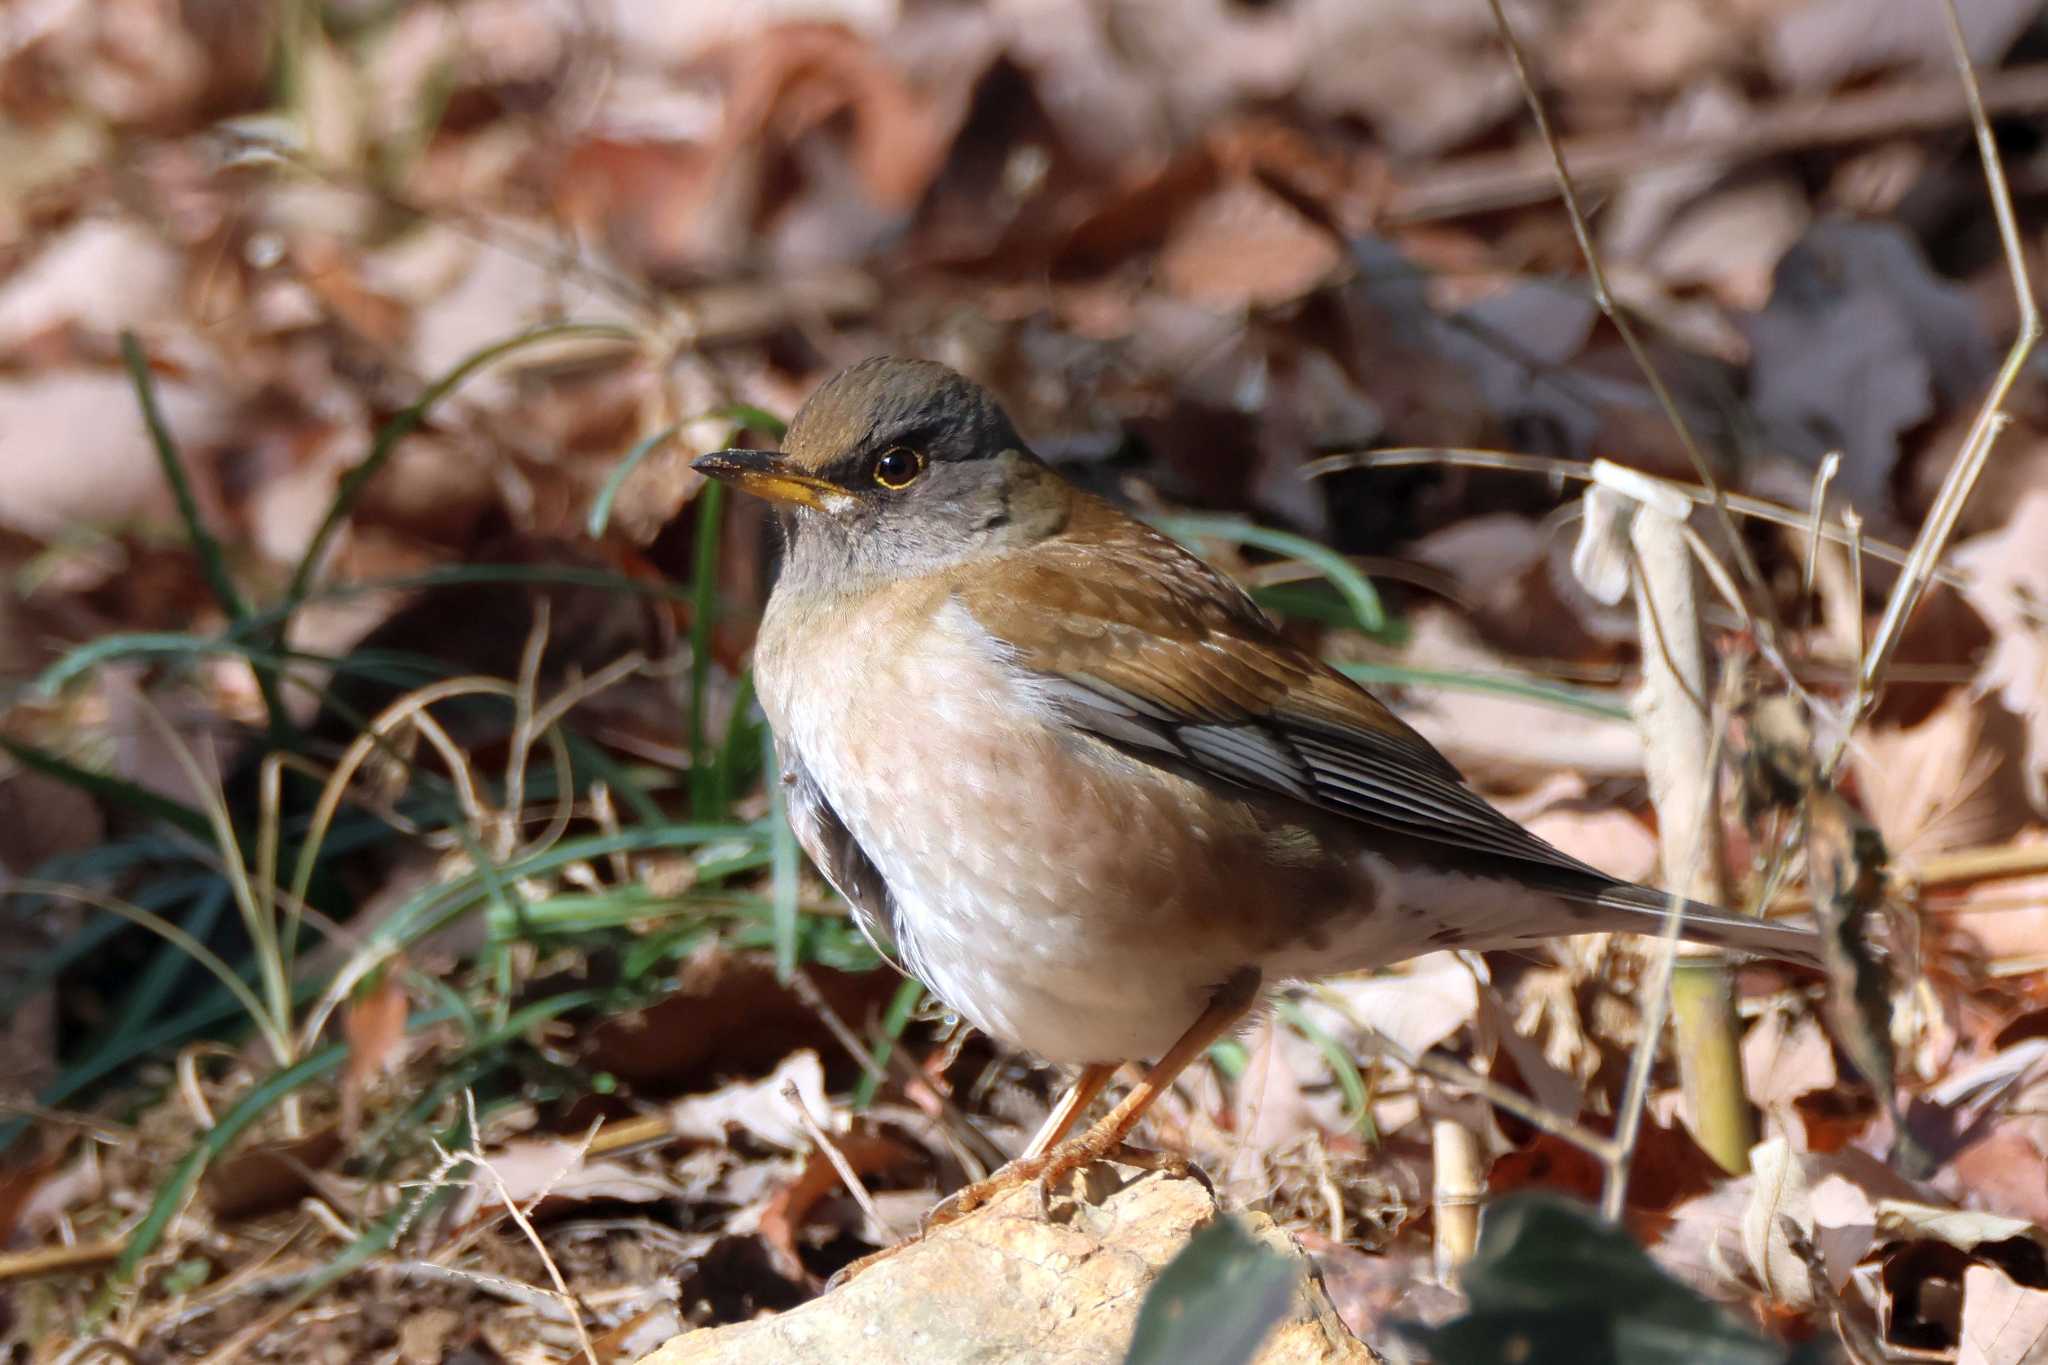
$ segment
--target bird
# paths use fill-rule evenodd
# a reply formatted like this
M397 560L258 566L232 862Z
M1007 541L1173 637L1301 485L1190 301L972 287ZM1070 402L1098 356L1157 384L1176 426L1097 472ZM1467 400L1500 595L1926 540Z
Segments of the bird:
M1080 1072L1020 1157L948 1201L954 1217L1027 1180L1050 1184L1102 1159L1157 1164L1127 1141L1151 1104L1276 983L1381 968L1434 950L1511 948L1584 932L1662 933L1677 903L1683 939L1808 963L1818 956L1813 930L1729 913L1607 875L1557 849L1490 805L1428 741L1364 688L1288 638L1241 587L1164 534L1067 480L1032 451L989 390L938 362L877 356L831 376L800 405L778 451L728 449L698 456L693 468L777 507L786 545L753 648L755 689L773 734L788 817L799 843L876 947L982 1032ZM1071 1132L1124 1063L1152 1060L1139 1082L1080 1136Z

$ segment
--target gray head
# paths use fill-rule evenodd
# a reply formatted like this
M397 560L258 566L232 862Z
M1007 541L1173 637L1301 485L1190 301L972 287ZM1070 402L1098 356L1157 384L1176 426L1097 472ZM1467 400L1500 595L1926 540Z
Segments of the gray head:
M789 425L784 452L722 451L699 457L694 468L781 505L791 535L786 573L813 587L845 589L927 572L1043 537L1064 522L1067 488L1026 447L989 391L945 366L925 361L877 356L843 371L816 389Z

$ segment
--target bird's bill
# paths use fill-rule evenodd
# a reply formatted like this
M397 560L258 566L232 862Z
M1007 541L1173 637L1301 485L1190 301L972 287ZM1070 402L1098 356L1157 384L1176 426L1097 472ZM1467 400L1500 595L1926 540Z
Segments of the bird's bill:
M692 467L699 472L771 502L798 505L820 510L830 510L830 505L845 500L846 491L829 481L796 472L788 467L784 456L777 452L731 449L704 454L695 460Z

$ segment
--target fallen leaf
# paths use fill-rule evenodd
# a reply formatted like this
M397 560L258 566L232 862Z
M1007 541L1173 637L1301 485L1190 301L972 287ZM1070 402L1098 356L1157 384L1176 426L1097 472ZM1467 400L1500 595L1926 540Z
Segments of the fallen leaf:
M1964 1270L1962 1323L1957 1365L2037 1365L2048 1360L2048 1291L2020 1286L1996 1267L1975 1264Z
M344 1150L344 1140L338 1126L327 1126L298 1139L255 1144L232 1154L207 1169L201 1186L212 1215L223 1220L243 1219L289 1207L315 1188L311 1176L327 1167Z
M797 1237L812 1207L844 1183L837 1166L824 1151L812 1150L795 1178L770 1198L762 1212L756 1229L776 1259L778 1272L799 1282L812 1278L801 1259ZM865 1177L895 1168L917 1159L917 1152L883 1133L850 1132L834 1140L841 1156L857 1177ZM875 1229L875 1236L887 1236L883 1230Z
M0 348L12 347L47 329L71 325L108 338L121 329L147 328L173 315L184 265L180 253L143 225L127 219L91 217L54 236L0 288Z
M1754 1103L1766 1109L1788 1104L1807 1094L1833 1087L1838 1080L1832 1045L1812 1014L1801 1013L1794 1019L1784 1010L1773 1010L1765 1014L1745 1035L1741 1047L1746 1091Z
M1478 984L1471 971L1454 954L1446 952L1415 958L1398 971L1368 977L1348 976L1330 979L1301 1003L1304 1011L1335 1039L1356 1050L1369 1049L1373 1034L1381 1035L1417 1056L1456 1034L1478 1015Z
M1179 215L1157 261L1161 279L1169 290L1193 302L1223 311L1276 305L1296 299L1322 283L1345 258L1335 240L1266 187L1249 179L1230 179Z
M354 1134L360 1118L363 1095L371 1081L394 1070L403 1056L401 1049L410 1007L401 982L404 966L401 958L385 964L375 984L350 1000L343 1012L342 1029L349 1050L341 1082L344 1133Z
M28 378L0 380L0 467L8 472L0 482L0 525L54 539L82 525L118 524L169 511L170 503L154 449L143 426L133 387L120 372L45 372ZM217 397L182 383L158 380L156 397L166 422L188 463L227 433L229 414Z
M2033 489L2020 499L2004 529L1968 540L1953 552L1953 562L1970 577L1963 596L1993 630L1995 644L1979 669L1976 685L1980 690L1997 694L2007 710L2027 720L2027 740L2024 771L2028 795L2036 811L2048 815L2048 627L2041 613L2048 602L2048 559L2039 552L2048 541L2048 490Z
M816 1052L804 1049L789 1056L768 1076L758 1081L732 1083L711 1095L686 1098L669 1106L671 1126L677 1135L709 1142L724 1142L731 1128L738 1128L769 1146L788 1151L803 1151L811 1142L789 1097L782 1092L793 1084L802 1103L816 1122L827 1124L833 1111L825 1092L823 1067Z
M1896 224L1823 221L1779 260L1766 308L1742 322L1750 343L1749 400L1770 441L1785 453L1815 466L1831 450L1843 456L1836 486L1869 517L1892 513L1891 481L1901 434L1932 416L1939 401L1959 404L1974 393L1993 365L1991 341L1972 296L1934 273L1919 245Z

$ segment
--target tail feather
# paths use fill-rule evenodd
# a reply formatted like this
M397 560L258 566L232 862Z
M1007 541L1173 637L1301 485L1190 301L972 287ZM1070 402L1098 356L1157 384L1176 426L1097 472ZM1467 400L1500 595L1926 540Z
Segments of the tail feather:
M1810 925L1777 922L1736 914L1696 901L1676 899L1668 893L1635 884L1615 882L1596 888L1573 888L1573 892L1600 907L1620 913L1612 929L1654 936L1665 934L1674 905L1682 909L1678 936L1684 940L1807 965L1821 964L1821 945L1818 931Z

